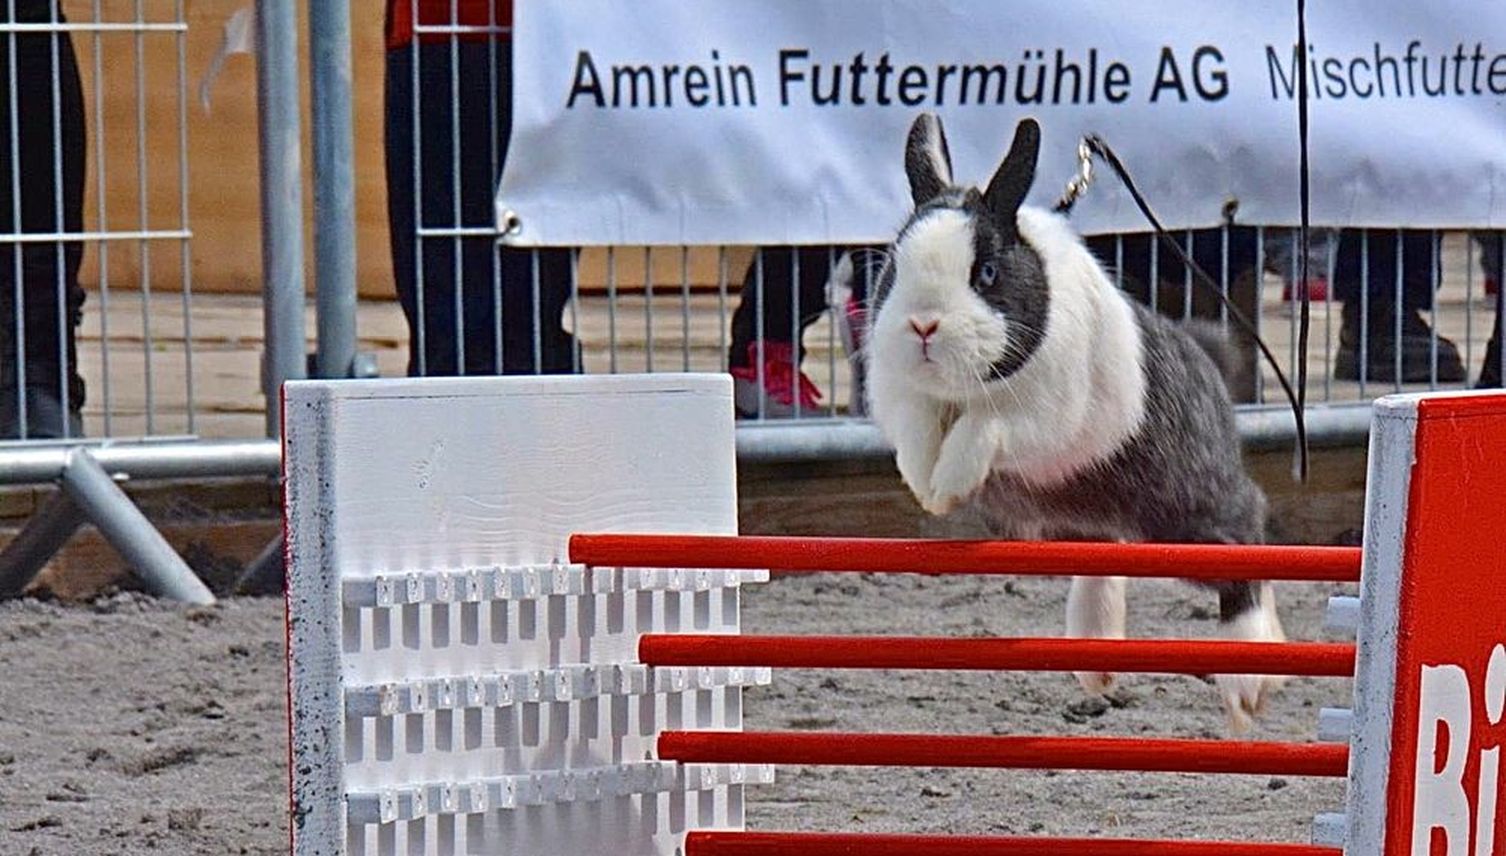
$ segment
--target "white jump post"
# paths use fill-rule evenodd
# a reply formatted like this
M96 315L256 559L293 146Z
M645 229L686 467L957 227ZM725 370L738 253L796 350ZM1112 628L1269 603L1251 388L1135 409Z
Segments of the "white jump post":
M1495 856L1506 851L1506 815L1500 787L1501 746L1506 745L1506 599L1506 394L1447 393L1388 397L1377 402L1371 432L1362 584L1358 608L1358 647L1347 813L1318 824L1340 838L1349 856ZM1335 612L1351 612L1342 601Z
M768 681L767 669L651 669L635 664L636 639L645 632L738 632L740 583L768 577L755 571L586 570L563 564L569 534L582 530L733 534L737 531L732 389L726 376L663 376L298 382L284 388L291 724L292 850L295 854L547 853L598 856L676 853L688 828L741 828L742 782L769 780L771 768L661 763L652 754L657 732L677 727L740 728L742 685Z

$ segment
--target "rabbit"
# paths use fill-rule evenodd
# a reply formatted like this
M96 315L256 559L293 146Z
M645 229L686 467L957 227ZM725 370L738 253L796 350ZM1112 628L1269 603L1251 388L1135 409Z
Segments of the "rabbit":
M868 411L894 450L901 478L927 512L941 516L965 507L1000 538L1256 544L1263 540L1267 500L1244 470L1232 405L1220 371L1221 345L1206 329L1190 331L1127 298L1115 286L1062 215L1022 204L1032 184L1040 145L1040 126L1029 117L1018 124L1010 150L985 190L955 185L941 120L924 113L911 126L904 160L915 209L896 237L877 283L866 352ZM1125 578L1073 578L1067 604L1068 636L1122 639L1126 629ZM1271 586L1260 582L1203 582L1219 594L1223 634L1241 640L1284 640ZM1246 731L1282 678L1235 675L1215 677L1233 731ZM1115 676L1084 672L1076 677L1088 692L1106 692Z

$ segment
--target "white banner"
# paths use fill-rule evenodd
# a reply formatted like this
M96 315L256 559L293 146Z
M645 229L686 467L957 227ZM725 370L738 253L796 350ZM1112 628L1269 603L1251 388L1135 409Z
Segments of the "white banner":
M1295 3L1290 0L1158 0L1154 3L964 0L516 0L512 140L497 199L498 218L516 216L515 243L527 245L863 243L888 241L911 207L902 158L907 127L921 110L942 115L959 181L986 184L1021 116L1037 116L1044 130L1034 203L1051 205L1075 170L1077 142L1086 133L1099 133L1116 149L1160 216L1174 229L1221 224L1226 203L1235 199L1240 224L1291 225L1298 223L1298 137ZM1506 228L1506 4L1489 0L1325 0L1309 8L1312 216L1318 226ZM1113 176L1104 169L1072 217L1084 232L1143 231L1147 225Z

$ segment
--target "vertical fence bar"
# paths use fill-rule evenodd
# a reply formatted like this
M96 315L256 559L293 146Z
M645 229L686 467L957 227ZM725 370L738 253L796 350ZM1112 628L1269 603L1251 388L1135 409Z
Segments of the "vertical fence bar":
M1124 246L1124 236L1121 232L1115 235L1115 258L1114 269L1116 287L1122 292L1124 288L1124 273L1123 268Z
M180 29L175 34L177 54L178 95L179 195L179 229L186 235L189 229L188 104L188 92L187 33ZM184 345L186 430L190 434L196 433L193 356L191 247L188 237L179 238L179 246ZM176 23L186 25L185 0L176 0Z
M135 0L134 62L136 93L136 135L139 229L144 233L150 231L148 163L147 154L147 100L145 58L145 16L143 0ZM151 324L152 281L151 264L151 242L143 238L138 243L140 274L140 295L143 337L144 388L145 404L145 430L147 434L155 433L155 407L153 354L155 347Z
M653 299L652 247L647 245L643 248L644 292L644 317L646 342L645 349L645 368L649 373L654 371L654 362Z
M1189 263L1182 266L1184 270L1183 285L1183 321L1189 320L1193 317L1192 267ZM1189 259L1195 259L1195 235L1189 228L1186 232L1186 251Z
M836 391L836 366L835 349L836 331L840 318L845 318L846 306L833 303L833 294L830 288L825 288L823 292L828 306L828 331L827 340L828 372L828 391L827 416L835 418L837 402ZM837 249L828 245L826 255L827 285L835 275ZM848 257L853 267L853 278L847 285L855 290L858 274L856 253L848 253ZM848 355L849 365L852 366L853 355ZM851 323L848 318L844 323ZM869 293L865 287L864 294Z
M528 251L530 259L532 310L532 351L533 373L542 374L542 368L541 291L540 248L532 248ZM556 318L551 321L556 324L560 321Z
M1333 397L1332 383L1333 379L1332 309L1335 298L1336 248L1337 233L1325 233L1323 244L1325 250L1324 265L1326 288L1324 307L1324 393L1325 401L1331 401Z
M59 8L56 3L49 2L49 19L53 30L49 33L51 84L52 167L54 198L54 234L65 233L62 106L60 39L64 38L60 25ZM76 369L69 361L67 343L71 318L67 308L67 285L66 242L60 239L54 244L56 329L59 373L58 379L60 408L61 434L64 439L71 439L70 399L69 378Z
M1497 370L1498 386L1506 387L1506 232L1496 231L1494 235L1495 269L1495 277L1497 281L1496 314L1492 329L1492 337L1497 343Z
M455 349L455 374L466 375L466 334L464 292L464 246L467 239L461 236L465 224L463 217L461 174L461 135L460 70L458 0L449 0L448 56L449 60L450 174L451 214L449 224L452 230L449 240L451 244L451 278ZM424 23L419 17L414 17L415 41L420 41L419 29ZM497 367L498 373L505 370L505 351L504 364ZM494 263L500 265L500 252Z
M298 20L295 0L258 0L256 20L257 25L259 125L259 160L261 193L265 352L262 379L266 402L266 435L274 437L280 433L279 392L283 381L305 377L304 271L299 85L297 55Z
M1439 323L1437 293L1441 280L1441 249L1440 236L1437 230L1430 230L1429 235L1429 243L1431 255L1429 267L1430 307L1430 389L1436 389L1438 385Z
M103 76L104 70L102 33L98 25L103 22L102 0L93 0L93 19L96 26L92 34L96 181L98 231L106 233L109 229L107 206L106 137L105 133ZM109 323L110 298L109 279L109 257L110 241L98 241L97 246L99 285L102 394L104 436L113 436L113 418Z
M1394 301L1392 306L1393 322L1393 338L1391 343L1394 367L1393 387L1397 391L1401 390L1403 378L1402 322L1404 295L1404 275L1405 253L1404 234L1401 229L1395 230Z
M689 269L689 249L688 245L682 245L680 249L682 345L682 371L689 372L691 368L690 346L691 342L690 278Z
M427 225L423 200L423 153L421 81L421 62L420 39L416 31L419 24L419 0L408 0L410 20L415 24L408 48L410 55L410 118L412 149L413 232L415 314L416 330L410 347L416 349L417 358L414 362L419 376L427 376L427 315L425 277L425 229Z
M1360 298L1361 302L1360 313L1360 322L1358 334L1359 364L1358 368L1359 382L1359 394L1362 399L1366 396L1366 388L1368 376L1369 320L1370 287L1369 268L1369 229L1361 229L1360 234Z
M1262 337L1262 320L1264 312L1264 287L1266 258L1265 249L1266 232L1264 226L1255 226L1254 304L1251 319L1257 341ZM1251 359L1254 363L1255 395L1256 401L1261 404L1265 404L1265 367L1262 362L1262 356L1258 349L1252 349Z
M617 338L616 331L617 285L616 256L614 247L608 246L606 250L606 271L608 298L607 304L608 314L608 333L609 373L616 374L618 370Z
M1304 285L1298 281L1301 275L1301 248L1298 230L1289 230L1288 235L1288 254L1289 262L1286 277L1287 288L1282 290L1294 297ZM1299 334L1298 329L1298 318L1301 311L1289 306L1293 311L1288 312L1290 345L1290 370L1293 378L1299 373L1298 360L1306 360L1306 354L1299 354L1298 345Z
M500 179L502 165L499 141L503 132L499 126L499 86L503 83L498 76L498 38L497 3L488 3L487 63L488 77L488 146L490 173L494 186ZM505 371L502 336L503 306L501 286L502 248L498 242L491 247L490 265L492 280L494 360L493 365L497 374ZM572 301L574 297L575 260L572 255ZM574 329L574 335L579 337L579 329ZM577 364L573 371L580 372ZM572 302L572 320L574 311Z
M757 310L755 314L755 382L757 386L757 402L756 415L759 420L766 418L765 355L765 317L766 303L764 259L764 251L761 246L755 252L755 289Z
M352 375L356 349L356 277L354 159L352 112L350 0L314 0L308 4L311 93L311 128L314 192L314 243L317 314L317 368L320 378L344 378Z
M491 292L495 323L492 329L494 357L493 365L496 373L501 374L505 369L503 325L505 309L502 292L503 247L499 241L490 248L493 254L491 269L492 275Z
M23 254L25 244L16 241L9 249L13 266L13 337L16 390L17 437L23 440L28 439L26 390L25 307ZM20 134L18 86L18 40L16 31L12 30L5 35L8 41L7 85L8 89L11 204L11 232L18 235L23 231L20 180ZM16 22L16 0L7 0L9 21Z
M790 340L791 356L790 377L793 412L795 418L800 418L802 409L800 375L802 332L800 327L802 290L800 263L800 247L793 247L790 256L790 277L791 319Z
M1154 233L1150 233L1148 237L1149 245L1149 280L1148 284L1149 292L1148 298L1152 312L1159 312L1159 237Z
M1466 371L1466 384L1469 367L1473 365L1473 314L1472 309L1474 301L1474 281L1475 261L1474 252L1476 244L1475 234L1471 233L1466 233L1465 245L1466 249L1465 272L1465 327L1464 364ZM1484 248L1482 246L1482 261Z
M1220 229L1220 286L1222 298L1219 309L1220 324L1227 334L1229 318L1228 304L1230 293L1229 242L1229 225L1227 221ZM1255 285L1257 296L1259 292L1260 274L1256 270L1256 281ZM1259 299L1254 311L1259 312Z
M582 371L581 358L583 336L579 321L579 272L580 248L573 247L569 249L570 259L570 306L572 334L574 340L572 346L572 371L577 374Z
M727 306L728 300L729 262L727 249L724 245L718 247L717 277L718 303L718 358L721 372L728 371L728 323Z

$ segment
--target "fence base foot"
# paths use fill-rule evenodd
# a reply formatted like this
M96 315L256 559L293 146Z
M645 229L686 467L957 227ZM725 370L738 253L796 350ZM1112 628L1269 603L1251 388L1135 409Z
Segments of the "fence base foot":
M278 535L256 558L251 561L236 582L234 588L235 594L250 595L268 595L277 594L283 591L286 574L283 535Z
M62 489L87 518L97 526L105 538L131 565L148 590L156 595L193 604L206 605L215 603L215 597L152 524L86 449L76 449L70 455L61 477Z
M26 523L21 532L0 551L0 598L19 596L45 566L85 521L86 517L65 491L55 491L37 510Z

